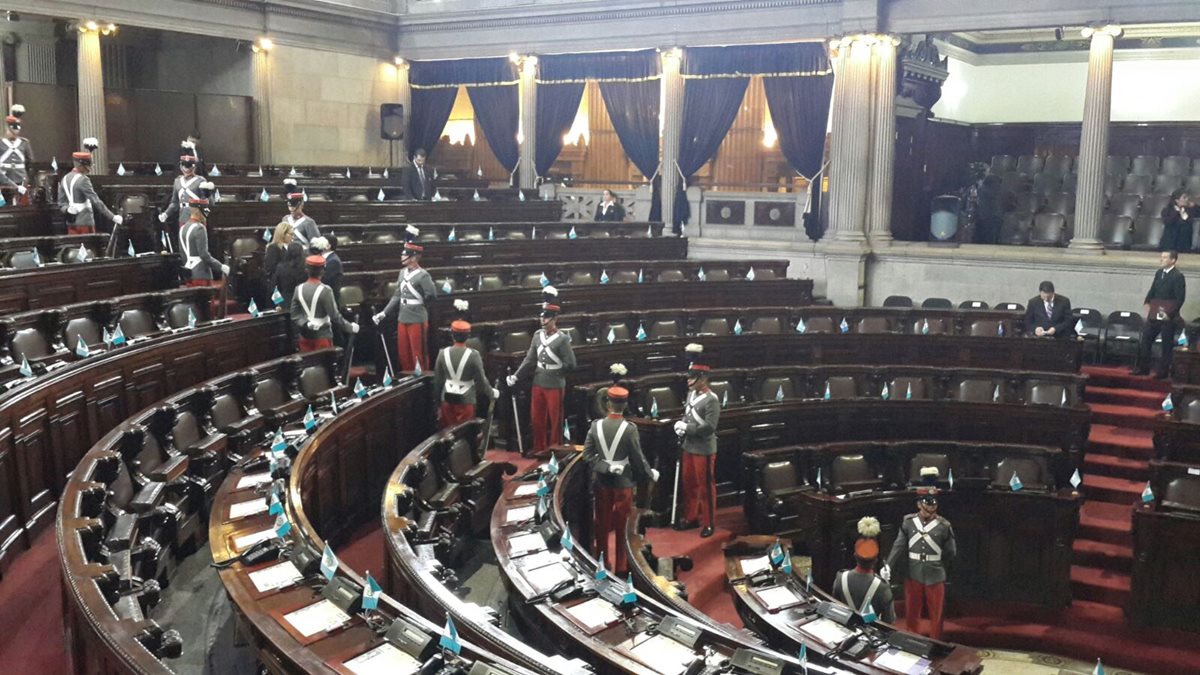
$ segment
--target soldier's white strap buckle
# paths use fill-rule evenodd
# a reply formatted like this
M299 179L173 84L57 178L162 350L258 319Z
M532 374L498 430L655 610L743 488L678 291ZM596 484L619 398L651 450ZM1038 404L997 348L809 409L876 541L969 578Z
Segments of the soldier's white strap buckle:
M861 615L865 615L872 602L875 595L882 582L880 577L874 576L861 604L856 612ZM852 602L848 580L849 576L848 572L841 573L841 587L845 601L848 605Z
M290 215L286 216L286 218L289 223L293 228L293 235L302 245L307 246L309 242L308 237L297 228L297 223L303 221L303 218L297 219Z
M562 368L563 364L561 358L550 347L559 337L562 334L557 332L548 338L544 333L539 333L539 337L540 345L537 350L539 365L543 370L557 370Z
M455 395L465 395L475 383L462 380L463 373L472 351L470 348L465 348L461 359L456 368L451 362L449 349L444 351L447 368L450 374L449 378L445 381L445 392Z
M189 242L190 235L195 228L201 225L197 221L192 221L184 230L180 238L180 242L185 258L185 268L189 270L193 269L199 264L201 260L199 256L193 256L190 249Z
M709 392L701 393L692 392L689 396L689 399L686 406L686 414L691 416L698 424L703 424L704 420L697 410L697 405L702 398L706 396Z
M323 327L331 322L329 317L324 317L319 319L315 317L316 308L322 294L327 287L323 284L319 284L311 299L311 304L305 302L302 291L302 285L296 288L296 296L299 301L309 323L316 323Z
M186 203L185 199L200 199L199 197L191 188L200 181L200 176L192 176L191 179L186 180L181 177L180 181L181 187L179 198Z
M5 162L11 155L15 154L22 164L18 166L10 167L6 165L5 168L23 168L25 159L24 155L19 148L21 144L19 140L15 141L11 141L5 138L0 138L8 149L2 154L0 154L0 163Z
M628 464L628 460L623 460L619 462L613 462L613 455L629 425L628 421L622 420L614 437L611 446L604 435L602 424L603 420L597 420L596 425L597 437L605 460L610 464L619 464L623 466Z
M933 529L937 527L939 521L935 519L923 524L919 518L915 518L915 523L916 531L909 539L908 545L911 550L919 542L923 541L935 552L931 554L920 554L910 553L910 559L929 561L939 561L941 558L942 548L928 535Z
M406 271L402 273L400 284L400 290L402 295L401 300L402 304L407 305L423 305L424 301L413 285L410 280L411 276L416 276L421 270L415 271ZM404 297L405 292L412 297Z
M914 553L910 552L908 557L912 560L926 562L937 562L941 560L941 553Z
M418 299L405 298L401 297L400 301L402 305L422 305L424 304L422 300Z
M83 177L82 173L72 172L63 178L62 183L65 184L65 195L70 207L78 207L79 203L74 199L73 192L75 187ZM90 201L86 201L82 206L82 210L91 210L91 205Z

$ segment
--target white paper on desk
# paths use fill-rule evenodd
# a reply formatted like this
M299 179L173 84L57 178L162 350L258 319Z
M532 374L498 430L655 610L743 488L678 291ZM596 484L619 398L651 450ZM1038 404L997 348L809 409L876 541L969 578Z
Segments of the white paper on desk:
M258 514L267 512L268 508L266 500L262 498L257 498L230 505L229 518L235 520Z
M546 545L544 540L540 534L535 532L515 536L509 539L510 551L510 556L514 557L546 549Z
M356 675L411 675L419 670L421 663L405 652L401 651L390 643L385 643L344 663L345 667Z
M822 617L799 626L801 631L828 646L834 646L839 644L854 632L826 618Z
M527 568L522 571L522 575L533 589L540 595L561 582L575 578L573 570L559 561L550 564L536 568Z
M304 637L308 637L324 631L329 631L344 625L351 617L327 599L323 599L311 605L284 615L284 619L290 624Z
M519 507L509 508L506 513L506 524L510 524L534 519L535 513L536 505L528 505Z
M270 472L264 472L262 473L248 474L239 479L236 485L236 489L243 489L253 487L270 482L271 478Z
M295 438L307 436L308 434L307 430L303 428L295 429L284 430L282 433L285 438Z
M515 497L527 497L536 495L538 488L537 483L526 483L519 486L514 490L513 495Z
M756 597L764 603L768 611L775 611L781 608L796 604L800 598L787 585L780 585L760 590L756 589L755 592Z
M272 528L266 530L242 536L234 539L233 544L233 548L240 553L260 542L268 540L276 536L275 530Z
M253 572L248 575L258 592L263 593L291 586L302 580L303 576L291 561L285 561L278 564Z
M560 554L546 550L531 554L520 559L517 564L523 574L530 570L561 562L562 558Z
M928 659L894 648L892 648L876 656L872 663L880 668L907 675L920 675L928 671L930 663Z
M678 642L662 635L649 636L643 632L618 645L618 648L625 649L639 661L663 675L679 675L685 671L688 665L696 656L695 652Z
M768 557L766 555L754 558L743 558L739 559L742 576L749 576L766 569L770 568L770 562Z
M597 631L619 620L620 616L617 610L607 601L600 597L596 597L563 610L591 632Z

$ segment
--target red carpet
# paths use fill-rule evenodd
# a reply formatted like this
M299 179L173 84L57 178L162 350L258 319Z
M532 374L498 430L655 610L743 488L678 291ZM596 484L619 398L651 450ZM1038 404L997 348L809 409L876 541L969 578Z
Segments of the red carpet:
M31 549L19 555L0 583L0 662L6 675L58 675L68 672L68 667L62 620L62 588L54 528L47 528L35 541Z
M690 556L695 564L690 572L679 572L679 578L686 586L690 603L718 621L728 623L740 628L743 624L736 611L732 595L727 589L722 546L736 537L746 533L747 529L741 505L718 508L714 536L707 538L700 538L698 529L679 532L669 528L649 528L646 533L647 540L652 544L655 555L661 557Z

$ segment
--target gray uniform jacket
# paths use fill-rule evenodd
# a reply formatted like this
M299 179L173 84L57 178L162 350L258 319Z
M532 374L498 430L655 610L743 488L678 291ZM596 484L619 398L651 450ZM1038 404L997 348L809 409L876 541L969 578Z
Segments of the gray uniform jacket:
M177 176L174 181L170 203L165 211L168 222L174 216L180 229L189 221L189 210L187 206L190 199L200 197L197 191L204 178L196 173L192 177Z
M16 139L0 138L0 177L5 185L20 185L28 182L28 166L35 161L30 143L25 137L20 137Z
M525 358L518 368L515 374L518 379L523 378L531 369L533 373L533 385L545 388L565 388L566 382L565 371L576 368L576 359L571 346L569 337L562 330L557 330L551 335L547 336L540 328L534 335Z
M342 332L351 333L351 327L338 310L332 289L322 283L310 280L295 287L290 310L290 316L299 336L308 339L333 339L332 324L336 324ZM316 330L310 329L307 322L311 319L322 325Z
M395 292L383 312L388 317L397 316L399 323L408 324L424 323L428 321L427 303L433 300L436 294L432 278L425 269L418 267L414 269L406 269L401 272L397 280L398 284Z
M460 344L456 344L439 351L434 368L434 386L438 400L443 400L449 403L474 405L480 393L490 400L492 387L487 379L482 359L478 351ZM471 385L465 393L455 394L445 390L447 380L456 380L464 384ZM452 376L461 368L458 379Z
M684 420L687 426L683 439L683 451L698 455L715 455L717 451L716 430L718 425L720 412L720 403L716 395L711 389L702 393L689 391L684 410Z
M584 446L583 460L592 467L596 485L611 488L631 488L637 483L648 483L651 478L651 469L645 458L640 446L640 440L637 425L619 417L607 416L592 422ZM624 467L619 475L612 473L613 465L620 465Z
M205 224L199 221L188 221L180 232L181 251L185 259L185 268L190 270L192 280L213 280L221 268L221 263L213 257L209 251L207 232Z
M832 591L833 596L847 605L855 612L864 616L870 608L880 620L891 623L896 621L892 591L889 584L874 573L863 573L853 569L839 571L836 576ZM869 597L872 585L876 587Z
M321 236L318 226L312 218L306 215L296 218L289 214L285 219L293 228L295 239L307 250L312 239Z
M924 585L931 585L945 582L946 578L945 563L953 560L956 554L956 546L954 534L949 521L938 515L927 524L921 522L919 515L914 513L905 517L887 559L888 566L895 569L902 558L906 558L908 563L908 578Z
M73 170L65 175L59 183L57 204L66 216L67 224L79 226L95 225L94 213L98 211L107 219L112 220L113 214L97 195L88 176ZM82 206L82 210L74 216L69 213L69 207L73 204Z

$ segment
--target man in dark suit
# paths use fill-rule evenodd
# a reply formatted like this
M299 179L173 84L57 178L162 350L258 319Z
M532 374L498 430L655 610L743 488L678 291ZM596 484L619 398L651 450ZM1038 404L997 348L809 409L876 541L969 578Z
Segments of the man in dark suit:
M1066 338L1074 335L1073 320L1070 301L1067 297L1056 295L1053 283L1049 281L1043 281L1039 286L1039 296L1028 300L1025 318L1025 334L1028 336Z
M434 195L433 179L430 168L426 166L426 151L422 149L417 149L413 157L412 165L403 168L401 175L401 186L404 191L405 198L409 199L429 201Z
M1169 377L1178 327L1178 317L1186 296L1186 286L1184 276L1176 267L1178 256L1177 251L1163 251L1160 255L1161 268L1157 273L1144 301L1147 318L1141 335L1140 352L1137 364L1131 373L1135 375L1149 375L1152 347L1157 336L1162 335L1162 356L1155 376L1161 380Z

